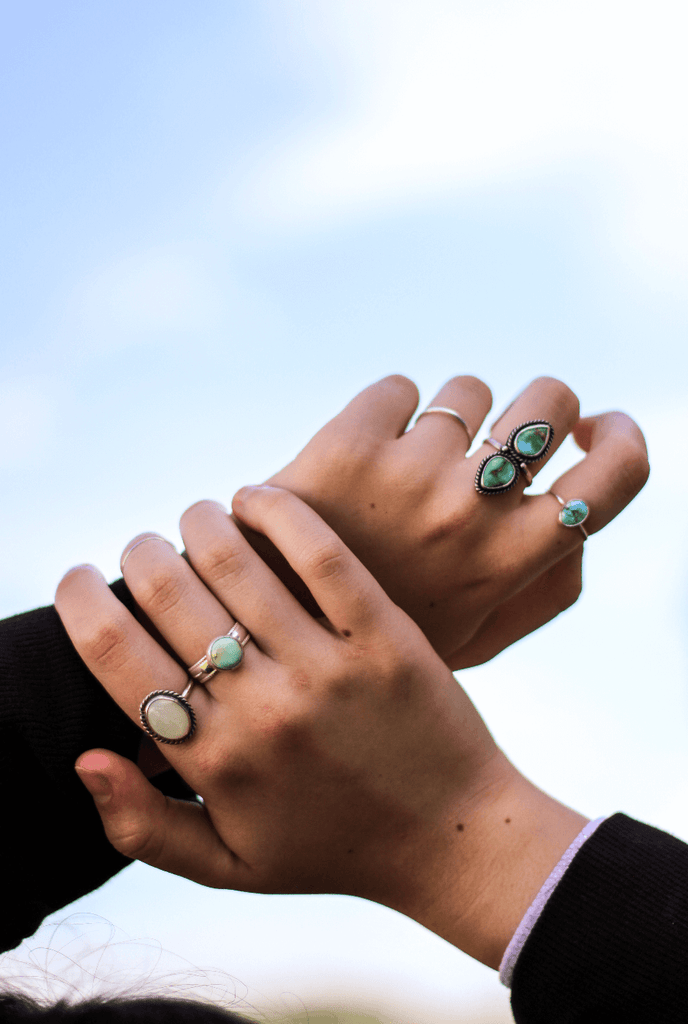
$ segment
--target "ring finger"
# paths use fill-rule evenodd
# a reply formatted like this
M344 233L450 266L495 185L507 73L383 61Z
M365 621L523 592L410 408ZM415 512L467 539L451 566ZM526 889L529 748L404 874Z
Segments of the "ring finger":
M506 444L511 433L522 424L541 423L549 425L551 431L544 430L536 433L536 442L542 445L542 455L532 455L538 448L531 448L528 458L520 459L515 447L513 451L516 473L512 474L508 465L504 467L508 471L503 480L510 485L511 503L518 504L524 488L548 461L577 422L579 417L579 404L577 396L562 382L554 378L542 377L531 382L492 425L489 434L490 442L486 440L470 459L471 467L476 475L484 459L497 455L497 449ZM485 469L484 465L481 474L481 483Z
M401 443L422 452L424 461L440 462L449 457L466 454L492 404L490 388L480 379L470 376L459 376L449 380L419 415L413 428L401 437Z

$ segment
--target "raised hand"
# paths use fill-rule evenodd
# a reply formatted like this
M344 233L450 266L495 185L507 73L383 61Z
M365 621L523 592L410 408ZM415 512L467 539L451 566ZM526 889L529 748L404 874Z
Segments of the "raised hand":
M234 514L247 526L270 539L311 592L327 619L314 620L258 557L224 509L211 501L195 505L182 516L181 530L191 566L157 537L131 543L123 573L136 600L169 646L166 650L118 602L98 571L89 566L72 569L59 584L55 605L82 659L129 716L138 723L140 702L153 690L183 691L188 681L186 669L238 619L252 635L240 666L233 672L221 671L189 693L198 728L184 743L164 746L167 759L203 799L203 805L164 798L131 762L108 751L93 751L78 760L80 775L94 795L110 841L122 853L208 885L266 892L345 892L369 898L406 912L483 961L496 965L522 913L585 819L552 801L521 777L498 749L474 707L413 621L385 595L379 584L316 513L291 493L269 487L244 489L234 500Z
M447 414L424 415L411 430L405 430L418 402L418 391L410 380L395 375L364 390L311 440L297 458L268 482L291 490L318 512L368 568L395 603L409 613L450 667L456 669L482 663L573 604L581 592L582 532L560 526L559 507L553 495L524 495L524 474L507 494L478 495L474 483L477 466L494 448L485 443L468 459L466 453L491 406L490 389L475 377L456 377L449 381L428 405L450 407L464 419L471 437L457 420ZM624 413L612 412L579 420L578 399L565 384L547 377L533 381L485 433L503 442L517 425L539 418L553 425L554 441L544 458L528 466L534 478L570 432L586 454L580 463L559 478L552 489L566 499L583 498L592 509L585 528L592 534L606 526L643 487L649 472L644 438L638 426ZM252 543L308 606L313 606L299 581L264 539L250 534Z

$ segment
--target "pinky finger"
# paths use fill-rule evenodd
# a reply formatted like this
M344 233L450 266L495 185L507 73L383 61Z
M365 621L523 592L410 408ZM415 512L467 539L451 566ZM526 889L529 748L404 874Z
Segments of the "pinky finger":
M126 758L107 750L91 750L80 756L75 766L78 776L91 794L110 843L123 855L207 886L218 888L239 888L243 864L225 845L213 827L203 807L198 803L166 797L148 781L139 768Z

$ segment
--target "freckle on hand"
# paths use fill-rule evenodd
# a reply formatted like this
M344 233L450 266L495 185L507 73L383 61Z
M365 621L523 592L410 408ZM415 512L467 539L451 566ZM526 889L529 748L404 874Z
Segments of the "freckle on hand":
M460 823L456 825L457 831L463 831L464 829L464 825L461 823Z

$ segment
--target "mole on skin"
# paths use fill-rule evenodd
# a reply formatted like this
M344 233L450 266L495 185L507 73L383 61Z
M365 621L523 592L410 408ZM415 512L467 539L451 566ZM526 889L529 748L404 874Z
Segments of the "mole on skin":
M510 818L506 818L505 821L505 823L509 824L511 821L511 819Z
M342 631L344 636L349 637L352 635L351 631L346 629Z
M464 826L462 823L458 823L460 824L457 824L457 831L462 831L464 830Z
M373 509L376 507L375 503L370 503L370 508Z

